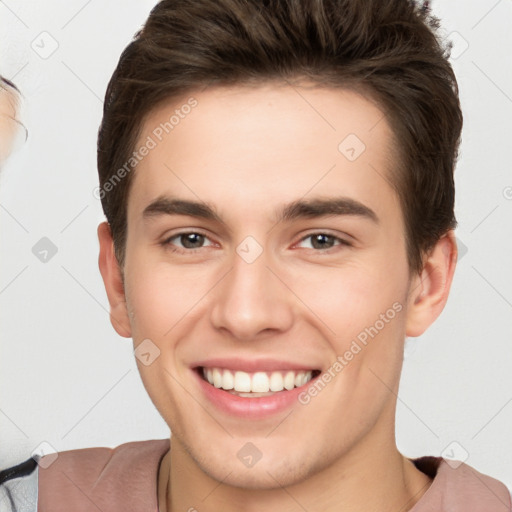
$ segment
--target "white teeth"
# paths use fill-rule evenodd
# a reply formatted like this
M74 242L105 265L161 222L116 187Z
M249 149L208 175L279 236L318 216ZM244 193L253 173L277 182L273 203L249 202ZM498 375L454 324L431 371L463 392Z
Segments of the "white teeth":
M295 381L295 376L294 372L290 371L286 373L284 380L284 385L285 389L290 390L294 388L295 386L294 379Z
M234 376L234 390L241 392L251 392L251 377L248 373L237 371Z
M269 379L266 373L262 372L257 372L252 376L251 391L254 392L267 392L269 389Z
M283 378L282 374L278 372L274 372L271 374L270 381L270 391L276 392L281 391L284 389Z
M222 385L221 387L226 390L229 390L234 389L234 377L232 373L228 370L224 370L223 373L223 378Z
M289 371L261 372L249 373L241 371L237 371L233 372L227 369L215 368L203 368L203 375L208 382L217 388L221 388L228 391L232 389L234 393L259 393L278 392L291 389L302 386L311 380L312 376L312 371Z
M220 388L222 386L223 376L221 372L218 368L214 368L212 374L213 372L213 384L216 388Z

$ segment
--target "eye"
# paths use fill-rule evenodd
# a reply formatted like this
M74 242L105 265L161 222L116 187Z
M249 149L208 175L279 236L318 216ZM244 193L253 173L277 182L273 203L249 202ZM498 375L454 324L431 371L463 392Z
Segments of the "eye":
M164 240L161 244L162 245L169 248L172 252L185 253L189 253L202 248L205 240L209 240L205 234L195 231L190 231L188 232L181 232L173 235ZM182 245L176 247L175 240Z
M341 238L335 236L328 233L320 232L312 233L302 238L299 243L309 239L312 241L311 245L313 249L321 249L325 251L330 249L337 245L351 246L352 244L345 240Z
M162 241L161 245L167 248L173 252L182 253L182 254L194 252L206 246L204 244L209 238L203 233L196 231L189 231L176 233ZM299 242L299 244L311 238L311 248L320 250L314 252L324 252L336 246L351 246L352 244L345 240L325 232L312 233L302 238ZM215 244L211 243L208 245L212 246Z

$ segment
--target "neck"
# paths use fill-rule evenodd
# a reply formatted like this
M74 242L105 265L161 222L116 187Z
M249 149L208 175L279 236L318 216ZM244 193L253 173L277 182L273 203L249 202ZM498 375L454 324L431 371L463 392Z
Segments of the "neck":
M376 438L363 440L355 448L328 467L322 469L301 482L285 487L279 487L277 482L274 488L253 490L231 486L213 479L202 470L177 439L171 439L172 450L165 455L159 478L159 493L160 512L194 511L209 512L232 512L242 509L250 512L262 510L285 512L319 511L326 512L336 511L353 512L363 510L395 510L408 511L418 502L433 481L415 467L413 463L398 452L395 442L383 443Z

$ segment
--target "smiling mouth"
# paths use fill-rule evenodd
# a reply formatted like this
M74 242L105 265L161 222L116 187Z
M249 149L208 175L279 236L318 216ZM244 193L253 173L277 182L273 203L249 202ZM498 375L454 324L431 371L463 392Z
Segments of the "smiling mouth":
M268 372L263 371L250 373L242 371L237 371L215 367L210 368L202 367L198 367L197 370L201 378L216 388L220 389L237 396L253 398L269 396L282 392L291 390L305 385L320 374L320 370L302 370L298 371L290 370L284 370Z

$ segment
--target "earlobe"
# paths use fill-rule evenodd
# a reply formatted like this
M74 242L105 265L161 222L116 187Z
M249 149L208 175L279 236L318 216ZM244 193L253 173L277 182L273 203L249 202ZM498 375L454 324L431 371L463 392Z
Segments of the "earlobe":
M119 335L127 338L131 337L131 326L128 312L126 302L124 287L118 262L115 254L113 241L109 224L103 221L98 227L97 233L100 247L99 260L98 260L100 272L104 283L110 306L110 319L114 328Z
M406 335L412 337L420 336L436 319L441 313L447 301L457 261L457 247L453 229L442 236L427 256L421 274L411 281L409 292L409 300L406 327Z

